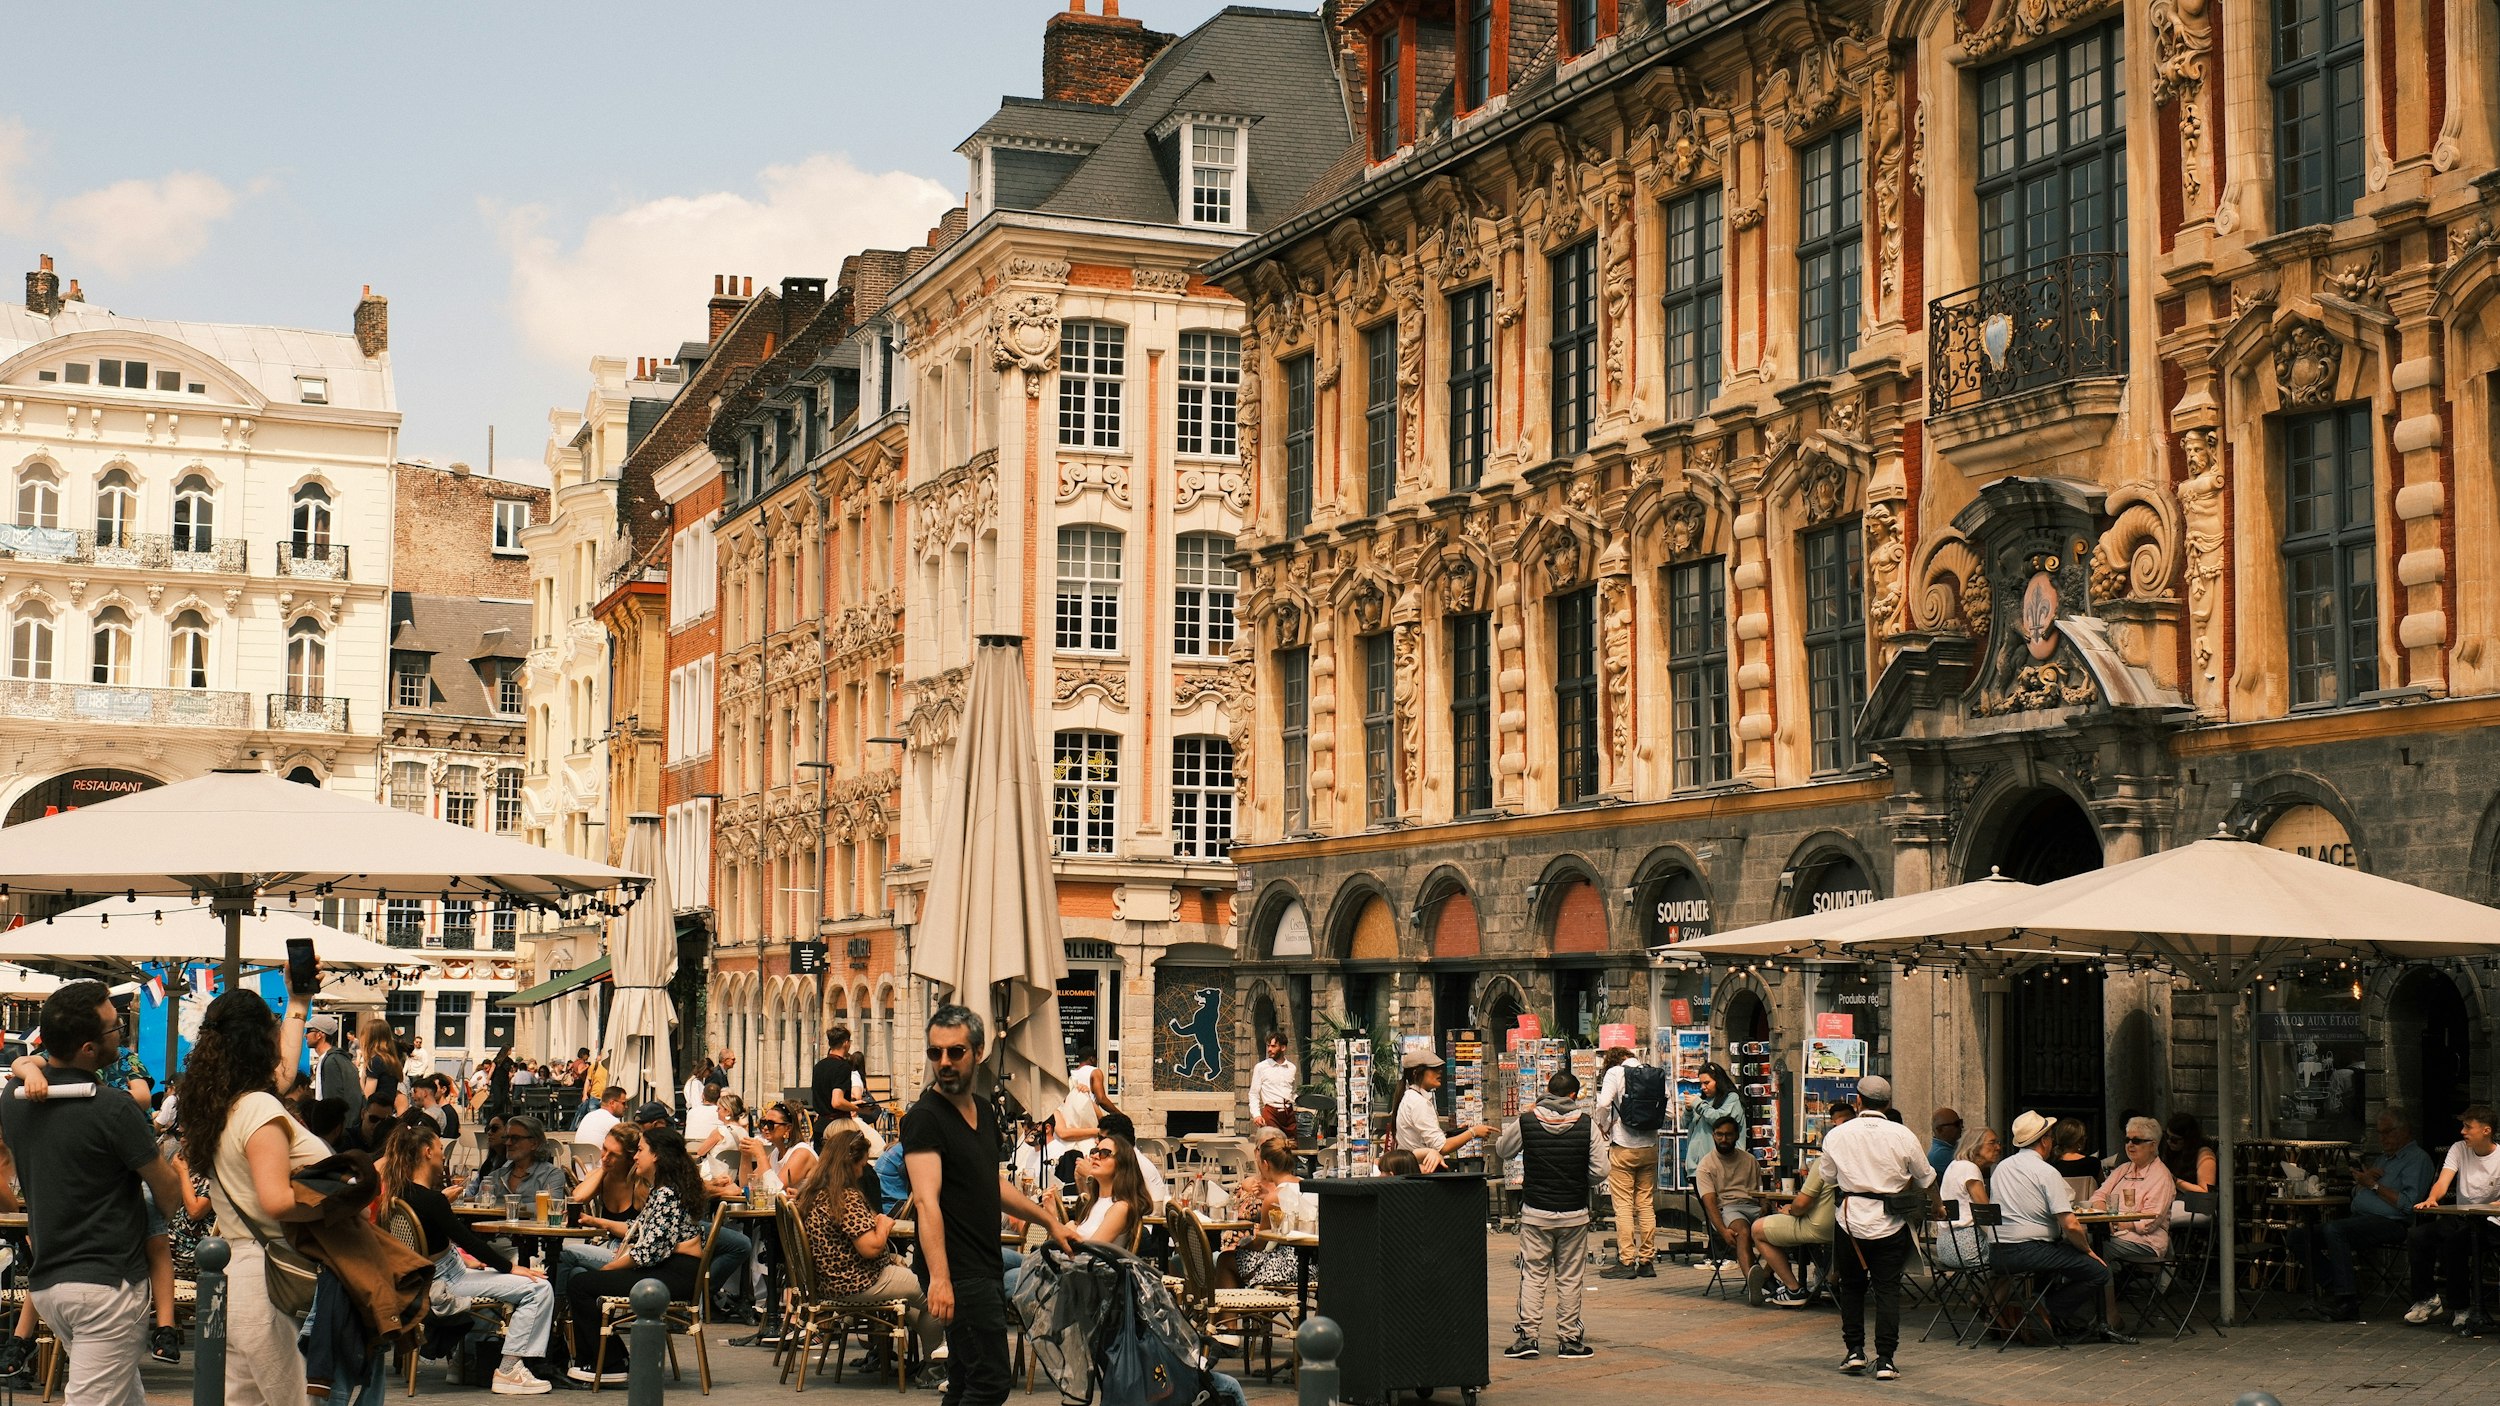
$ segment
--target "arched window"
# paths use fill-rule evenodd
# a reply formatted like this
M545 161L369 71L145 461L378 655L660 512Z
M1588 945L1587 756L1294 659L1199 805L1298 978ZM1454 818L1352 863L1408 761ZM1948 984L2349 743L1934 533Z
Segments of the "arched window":
M137 525L138 495L128 470L114 468L105 473L98 483L95 529L97 546L128 546Z
M288 695L295 700L321 700L326 694L326 639L320 623L308 617L299 620L290 628L286 654Z
M95 617L91 633L91 684L125 686L132 682L133 654L133 635L131 621L126 611L115 605L99 611Z
M295 492L292 522L292 554L299 559L322 559L327 557L330 545L332 522L332 506L329 492L317 483L303 485Z
M54 626L50 610L32 601L19 606L14 614L10 635L10 678L26 681L51 681L54 676Z
M202 615L196 610L186 610L179 613L171 622L169 684L174 688L202 690L209 687L209 629Z
M215 541L215 505L213 492L206 476L195 473L184 477L176 485L173 521L173 550L180 552L206 553L213 550Z
M20 475L16 498L15 525L24 528L58 529L60 494L57 474L47 466L37 465L26 469Z

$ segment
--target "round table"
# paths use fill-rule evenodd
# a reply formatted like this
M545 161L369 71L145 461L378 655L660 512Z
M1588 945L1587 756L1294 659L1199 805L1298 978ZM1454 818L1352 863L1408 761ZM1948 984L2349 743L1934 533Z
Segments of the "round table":
M2086 1210L2073 1213L2079 1222L2089 1225L2112 1225L2139 1222L2154 1219L2168 1213L2164 1211L2145 1211L2141 1212L2091 1211Z
M483 1234L508 1236L515 1241L517 1264L528 1264L536 1248L530 1242L542 1240L588 1240L608 1237L608 1232L590 1226L572 1226L559 1223L544 1224L527 1220L485 1220L477 1223L473 1228Z
M2483 1234L2468 1233L2471 1253L2471 1282L2474 1287L2473 1303L2468 1308L2467 1335L2479 1336L2489 1325L2483 1302ZM2414 1208L2414 1214L2462 1218L2481 1217L2487 1218L2500 1217L2500 1203L2446 1204Z

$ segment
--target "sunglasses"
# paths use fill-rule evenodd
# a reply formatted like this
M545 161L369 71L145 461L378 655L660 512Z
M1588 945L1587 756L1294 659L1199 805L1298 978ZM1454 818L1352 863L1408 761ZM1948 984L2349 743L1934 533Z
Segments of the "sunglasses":
M785 1128L791 1126L786 1120L778 1119L766 1119L760 1121L760 1126L767 1129L774 1128Z
M2152 1138L2128 1137L2124 1141L2129 1145L2152 1145L2157 1140Z
M972 1052L969 1044L956 1044L944 1046L932 1045L927 1047L926 1054L931 1061L941 1063L949 1063L968 1059Z

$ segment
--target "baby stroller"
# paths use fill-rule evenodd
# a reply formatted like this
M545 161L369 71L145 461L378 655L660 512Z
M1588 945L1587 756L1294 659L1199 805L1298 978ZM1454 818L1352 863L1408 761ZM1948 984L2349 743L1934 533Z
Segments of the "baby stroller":
M1111 1246L1081 1241L1067 1252L1047 1245L1028 1255L1013 1301L1035 1361L1058 1387L1066 1406L1186 1406L1242 1406L1244 1399L1236 1381L1207 1369L1199 1336L1152 1266Z

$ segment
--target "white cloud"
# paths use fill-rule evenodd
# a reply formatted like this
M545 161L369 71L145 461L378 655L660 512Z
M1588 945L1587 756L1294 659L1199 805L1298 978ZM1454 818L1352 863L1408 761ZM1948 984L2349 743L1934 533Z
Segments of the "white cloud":
M672 354L679 342L701 336L700 303L709 296L712 274L740 273L762 285L786 276L837 276L841 259L865 248L903 248L918 243L956 196L933 181L903 172L864 172L843 155L817 154L795 164L767 167L759 176L756 196L728 191L659 198L595 217L569 248L547 230L552 214L541 205L488 214L499 224L511 269L511 314L529 348L576 371L593 355Z
M75 261L114 275L172 267L188 262L206 246L211 226L233 212L239 195L218 180L198 172L177 172L155 180L128 179L55 201L48 210L48 223L65 242L65 253Z
M0 230L21 230L32 224L39 205L33 194L19 183L20 170L29 162L32 143L29 133L21 121L10 118L0 118Z

